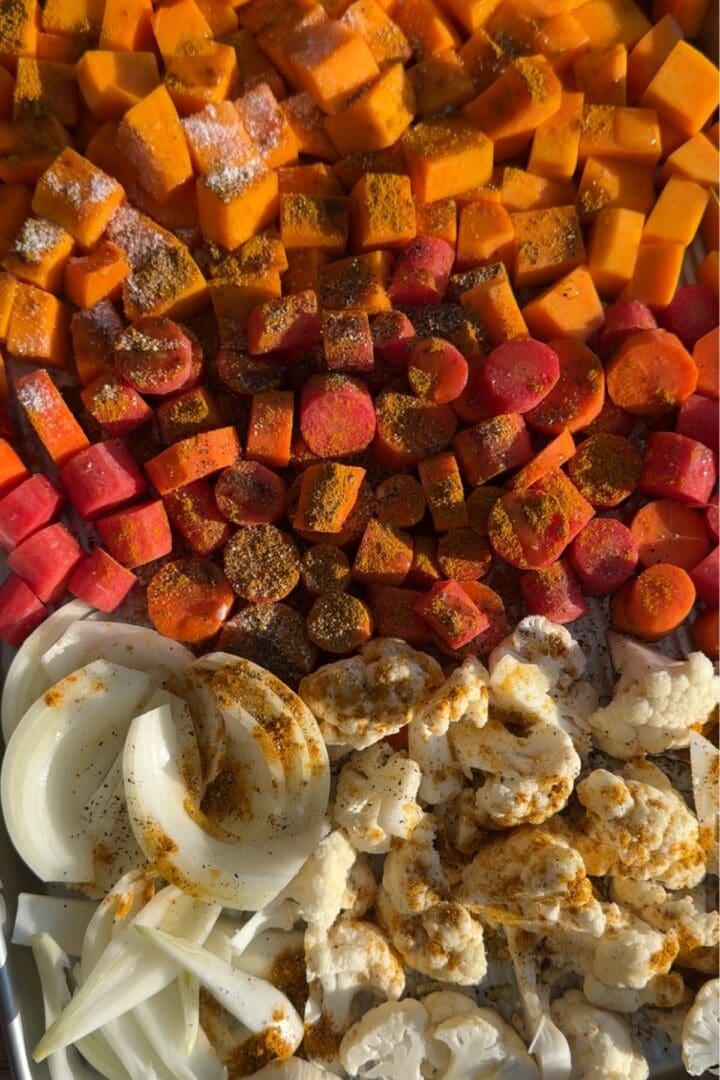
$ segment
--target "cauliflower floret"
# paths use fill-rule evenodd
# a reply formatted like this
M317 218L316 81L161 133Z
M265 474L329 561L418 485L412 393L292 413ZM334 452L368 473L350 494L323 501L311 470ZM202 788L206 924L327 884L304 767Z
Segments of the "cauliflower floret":
M615 1013L593 1007L579 990L571 989L552 1003L551 1012L553 1019L568 1040L572 1056L572 1071L570 1080L645 1080L649 1075L648 1065L626 1021Z
M539 1064L542 1076L548 1080L567 1080L571 1072L571 1055L569 1043L552 1018L550 1010L550 982L540 974L538 946L541 939L535 935L517 927L505 926L505 933L522 1006L526 1036L530 1039L529 1048Z
M689 1076L701 1076L707 1069L716 1075L720 1074L719 1063L720 1028L720 979L715 978L705 983L699 990L683 1024L682 1039L682 1059Z
M488 672L475 657L469 657L458 666L418 711L408 728L409 755L420 766L422 779L419 791L421 799L431 805L445 802L461 792L463 785L462 771L450 752L449 731L461 720L479 729L486 723L488 715Z
M383 1003L370 1010L346 1032L340 1045L339 1054L340 1062L350 1075L368 1079L387 1080L392 1077L404 1080L423 1080L422 1065L425 1055L425 1039L428 1026L428 1013L421 1003L411 998L402 1001Z
M298 904L300 916L311 926L320 929L330 927L346 905L346 897L351 873L359 855L343 830L335 830L321 841L315 851L284 892Z
M565 626L553 623L543 616L528 616L519 623L511 635L498 645L489 658L491 695L491 703L506 711L519 713L531 720L541 718L560 725L571 737L577 751L584 757L590 750L590 739L585 726L587 718L598 708L597 693L590 684L578 681L586 668L586 659L582 650Z
M603 769L594 770L576 786L577 796L587 812L576 830L575 841L585 860L589 873L594 876L608 874L633 878L657 880L673 889L694 886L705 874L706 855L700 844L697 820L660 770L646 762L638 762L615 775Z
M356 918L361 918L373 907L377 890L377 882L368 862L367 856L363 853L358 853L357 858L348 875L347 885L342 902L342 910Z
M328 745L349 745L356 749L363 749L398 731L410 721L432 691L443 682L443 673L438 663L428 655L413 649L403 641L378 637L363 646L359 654L321 667L312 674L301 680L298 692L318 720L323 737Z
M504 829L525 823L540 824L563 808L572 792L575 780L581 770L581 762L570 737L557 725L543 720L521 727L510 727L498 717L493 717L480 729L462 720L451 728L449 735L452 753L470 779L475 769L482 773L483 783L475 791L474 814L477 824L490 829Z
M710 889L703 884L694 889L678 893L667 892L658 882L613 878L610 890L611 899L639 917L652 927L663 932L673 931L677 933L679 944L678 960L681 966L713 974L717 967L717 954L720 943L720 914L710 908Z
M332 1074L321 1066L293 1057L285 1060L270 1063L247 1078L247 1080L331 1080Z
M387 743L379 743L354 754L341 770L338 781L334 809L335 818L347 831L358 850L375 853L387 853L393 837L408 839L423 814L416 800L421 778L420 766L401 752L394 752Z
M400 999L405 987L405 976L400 960L381 929L372 922L342 917L328 931L308 927L305 934L305 955L309 994L306 1016L305 1048L312 1059L327 1063L335 1060L341 1038L353 1020L352 1009L355 998L361 993L368 993L377 998L393 1001Z
M594 896L582 857L563 837L553 835L537 827L524 826L481 847L471 864L466 867L457 897L472 910L476 910L484 917L500 923L538 929L559 925L597 935L603 933L604 921L601 906Z
M720 752L709 740L694 731L690 736L689 743L693 793L696 812L700 829L700 842L707 854L707 868L710 873L718 874L718 859L720 811L717 795L720 776Z
M450 1053L450 1062L441 1080L475 1080L479 1076L509 1080L539 1080L540 1073L519 1036L493 1009L478 1007L462 1015L444 1020L433 1028L432 1038L446 1045Z
M376 908L379 921L386 929L394 945L407 965L437 980L470 985L482 980L487 970L482 926L462 905L450 898L452 891L435 846L435 821L431 814L426 814L410 840L397 844L386 857L382 885L378 893Z
M693 652L683 661L672 661L655 649L612 633L609 637L614 665L619 674L612 702L592 714L587 721L595 741L602 750L614 757L627 760L643 754L658 754L670 748L687 747L691 733L708 721L720 698L720 679L714 672L713 664L703 653Z

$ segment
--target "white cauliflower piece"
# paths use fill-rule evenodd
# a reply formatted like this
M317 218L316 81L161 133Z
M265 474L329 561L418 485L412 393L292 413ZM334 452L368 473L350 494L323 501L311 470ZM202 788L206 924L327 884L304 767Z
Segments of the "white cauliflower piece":
M339 775L334 806L334 816L338 823L345 828L356 848L363 852L382 853L389 851L392 838L408 839L423 813L416 799L421 780L420 766L401 752L394 752L387 743L379 743L355 753L342 769Z
M700 734L693 732L690 736L689 743L693 793L696 812L700 829L700 842L707 854L707 868L710 873L718 874L718 856L720 825L720 807L717 796L720 777L720 752L710 741Z
M702 1076L706 1070L716 1075L720 1074L718 1066L720 1062L719 1048L720 1044L720 979L715 978L705 983L699 990L683 1024L682 1039L682 1059L689 1076Z
M605 922L600 903L595 897L581 855L561 836L556 836L537 827L523 826L492 841L480 849L472 862L464 869L462 885L457 892L457 899L486 918L507 925L544 929L554 926L561 926L599 935L603 932Z
M462 1015L444 1020L433 1027L432 1038L444 1044L450 1052L450 1063L442 1076L444 1080L475 1080L479 1076L507 1080L539 1080L540 1073L519 1036L493 1009L478 1007Z
M377 890L377 882L368 862L367 856L363 853L358 853L357 859L350 871L342 903L342 910L356 918L361 918L373 907Z
M298 692L318 720L323 737L328 745L349 745L356 749L363 749L398 731L410 721L432 691L443 682L443 673L438 663L427 654L414 650L403 641L377 637L362 647L359 654L325 665L301 680Z
M474 816L480 826L491 829L504 829L525 823L540 824L563 808L566 804L581 768L581 762L569 735L555 724L540 720L527 726L513 727L492 716L481 729L462 721L452 727L449 734L451 748L455 758L462 766L466 776L471 779L475 770L482 774L483 782L475 791Z
M471 985L483 979L487 969L482 926L461 904L452 899L452 890L435 847L435 821L431 814L426 814L410 840L398 843L385 858L382 886L377 895L376 910L379 921L386 929L393 944L408 966L439 981L455 982L462 985Z
M649 1075L648 1065L626 1021L617 1014L592 1006L578 989L571 989L551 1004L551 1016L568 1040L572 1056L572 1071L570 1080L646 1080Z
M386 1002L370 1010L344 1034L339 1051L340 1062L350 1075L373 1080L388 1080L392 1077L404 1080L423 1080L422 1066L425 1055L425 1041L428 1024L428 1013L421 1003L410 997L398 1002Z
M521 621L510 635L493 650L489 659L491 694L491 703L504 710L517 713L531 720L539 717L560 725L570 736L577 751L584 757L591 747L585 721L598 707L597 693L589 683L578 681L586 668L585 654L565 626L553 623L543 616L528 616Z
M449 742L449 731L461 720L479 729L486 723L488 715L488 672L476 657L468 657L450 675L418 711L408 728L408 754L420 766L422 778L419 793L422 800L431 805L446 802L462 790L463 778L461 769L453 757Z
M612 878L610 890L610 898L654 928L663 932L672 931L677 934L679 945L678 961L681 966L713 974L717 967L717 955L720 944L720 914L710 906L711 889L704 883L694 889L676 893L669 892L657 882L632 880L623 878Z
M715 674L712 662L702 652L692 652L685 661L672 661L657 650L617 634L610 634L609 638L614 665L619 675L612 701L592 714L587 721L594 740L601 749L614 757L626 760L645 754L658 754L668 749L688 746L691 733L704 725L717 707L720 696L720 678Z
M354 1001L359 994L366 993L382 1000L398 1001L406 987L402 964L382 930L372 922L342 917L327 931L309 927L305 933L305 953L309 995L306 1017L305 1047L310 1057L325 1062L335 1061L342 1036L353 1021L352 1010Z
M291 1057L284 1060L272 1062L250 1075L246 1080L331 1080L333 1075L321 1066L295 1057Z
M522 1005L525 1030L529 1040L529 1050L538 1062L543 1080L568 1080L571 1073L571 1053L569 1044L565 1036L553 1020L550 1010L550 996L551 984L540 972L540 957L538 946L541 940L535 935L517 927L505 926L505 933L516 982Z
M328 929L346 906L346 899L351 873L357 861L358 853L344 832L336 829L325 837L284 892L297 903L300 915L309 925L318 929Z
M602 769L594 770L577 785L576 792L587 812L577 828L574 839L584 858L590 874L657 880L673 889L693 886L701 881L705 873L706 857L700 844L697 820L661 771L645 761L626 767L619 776Z

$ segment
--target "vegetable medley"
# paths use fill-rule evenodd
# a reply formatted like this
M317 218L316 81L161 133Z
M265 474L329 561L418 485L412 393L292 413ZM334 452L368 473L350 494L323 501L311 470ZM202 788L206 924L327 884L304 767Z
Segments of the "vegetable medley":
M707 0L122 0L5 0L0 9L0 537L8 573L0 585L0 640L17 649L3 692L2 812L18 852L40 880L83 892L86 899L21 896L14 937L33 947L43 987L47 1031L35 1051L57 1080L84 1076L88 1065L110 1079L350 1076L384 1079L648 1077L648 1044L678 1043L690 1076L717 1062L717 868L718 540L718 70L699 45L710 36ZM617 675L612 696L579 646L591 626Z

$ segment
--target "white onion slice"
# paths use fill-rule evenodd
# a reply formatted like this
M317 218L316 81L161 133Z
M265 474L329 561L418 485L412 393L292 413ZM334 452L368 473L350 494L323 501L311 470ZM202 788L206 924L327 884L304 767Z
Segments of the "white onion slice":
M149 675L98 659L59 682L27 711L9 740L2 767L1 795L6 827L17 851L38 877L45 881L92 882L94 838L83 823L83 809L102 783L122 747L131 719L148 687Z
M106 928L96 934L91 953L83 957L82 974L83 982L68 1005L57 1018L37 1045L33 1056L38 1063L55 1051L116 1020L134 1007L165 988L178 974L178 965L166 957L150 958L142 940L135 932L135 927L165 925L178 929L191 941L204 941L220 913L219 907L206 904L185 895L173 886L167 886L119 928L92 965L107 927L106 911L98 918L99 925Z
M42 656L67 629L72 624L87 617L94 610L79 599L63 606L53 613L27 637L12 660L5 677L2 697L1 714L3 735L7 741L25 712L49 687L52 683L40 663Z
M528 1052L536 1058L543 1080L568 1080L572 1073L572 1057L568 1041L552 1019L550 1011L550 994L538 984L536 965L537 953L535 946L528 947L523 936L532 937L521 930L506 925L505 933L523 1008L526 1029L531 1036Z
M68 956L49 933L34 933L29 942L36 963L41 985L43 1001L45 1024L50 1025L69 1002L71 996L67 981L66 973L69 968ZM48 1065L52 1080L92 1080L92 1073L86 1067L73 1048L64 1048L49 1056Z
M84 935L97 906L94 901L26 893L20 893L18 897L17 909L12 938L13 945L30 946L32 936L42 932L48 933L61 950L70 956L80 957Z
M176 1080L224 1080L228 1072L209 1046L206 1039L198 1041L194 1055L187 1054L184 1047L186 1036L179 981L175 980L159 993L134 1008L133 1017L158 1056L168 1067Z
M198 1047L198 1040L200 1033L199 1006L199 981L195 977L182 970L178 979L178 989L180 997L180 1007L182 1012L183 1034L183 1043L187 1056L192 1055Z
M720 760L720 752L709 740L699 733L690 732L689 745L693 792L696 813L700 829L701 842L708 854L708 871L715 874L718 870L718 837L719 827L718 790L718 764Z
M95 659L102 658L129 668L148 672L162 682L171 674L180 675L193 659L192 653L184 646L148 628L125 623L94 620L88 622L76 621L42 654L41 663L50 680L55 682Z
M136 717L132 724L125 745L123 761L128 812L140 847L159 874L182 887L191 883L194 894L236 909L255 910L263 907L285 887L298 871L321 838L324 825L323 820L307 820L302 800L297 803L297 834L275 831L272 823L266 823L265 835L250 835L246 841L213 827L191 803L178 763L177 735L169 708L164 706Z
M155 945L160 951L197 977L212 993L224 1009L256 1035L271 1031L284 1043L289 1055L300 1045L304 1032L302 1020L286 996L271 983L248 974L228 964L203 948L149 927L138 927L138 933Z

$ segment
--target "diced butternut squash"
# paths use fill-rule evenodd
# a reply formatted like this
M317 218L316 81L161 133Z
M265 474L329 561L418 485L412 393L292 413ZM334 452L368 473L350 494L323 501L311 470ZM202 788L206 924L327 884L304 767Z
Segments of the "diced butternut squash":
M580 219L584 222L589 222L603 209L615 207L630 209L647 215L654 203L654 171L651 167L615 160L588 158L583 169L578 190L577 206Z
M704 133L700 132L685 141L667 157L661 173L661 181L673 176L692 181L708 187L716 184L720 173L720 157L718 149Z
M464 310L477 319L493 346L501 345L506 340L529 337L526 323L507 277L491 276L461 294L460 301Z
M200 227L203 235L229 249L235 248L261 229L276 216L278 204L278 185L276 172L268 169L260 157L256 155L240 165L229 166L200 179L197 188L198 208Z
M571 181L577 166L584 98L582 93L563 91L559 110L537 128L533 137L528 166L530 173L559 182Z
M192 48L198 41L213 39L213 31L194 0L171 0L157 8L151 18L151 22L158 48L163 58L168 59L188 46Z
M158 87L160 80L156 57L152 52L119 52L102 49L86 51L76 65L78 85L83 98L92 115L101 120L120 119L128 109L136 105Z
M508 266L512 265L515 243L515 230L512 219L503 205L493 200L483 199L467 203L460 210L458 227L456 268L462 271L494 261L502 261Z
M293 81L298 89L308 92L319 106L326 112L331 113L341 108L356 91L379 75L379 68L367 43L362 37L330 19L310 20L291 35L285 59Z
M104 4L104 0L47 0L43 8L42 17L42 28L44 32L73 36L86 34L96 36L100 33L102 21Z
M303 92L284 99L282 103L283 109L297 141L299 154L307 154L325 161L336 161L338 156L338 151L325 129L326 116L308 92Z
M280 197L280 238L286 250L309 247L318 248L337 255L344 252L348 237L348 201L344 198L288 194Z
M643 244L681 244L687 247L692 241L702 220L708 201L708 190L693 181L671 177L663 189L645 225L643 232Z
M7 332L7 348L11 354L23 360L58 367L64 366L67 358L69 315L67 307L50 293L30 285L19 283L16 288Z
M8 184L21 184L34 185L43 171L47 168L58 153L71 142L68 132L60 123L55 116L44 116L29 120L10 123L0 122L0 180Z
M10 273L4 272L0 272L0 342L5 343L7 336L9 323L16 290L18 284L16 279Z
M578 160L583 161L592 156L607 159L619 159L624 163L633 163L641 165L653 165L659 160L661 153L661 136L656 114L651 108L618 107L610 105L585 105L583 112Z
M23 224L13 241L2 263L4 269L12 273L20 280L51 292L58 291L63 279L65 265L73 249L73 241L71 235L64 229L45 218L29 217Z
M372 314L391 310L392 306L387 290L391 266L390 252L374 251L366 254L332 262L320 267L318 278L320 307L330 310L350 310L356 308Z
M667 306L673 297L679 281L685 249L682 244L670 244L655 243L643 244L639 247L632 277L620 295L624 299L640 300L649 307L661 309Z
M165 86L159 86L145 98L126 112L118 129L118 148L127 155L137 171L140 181L153 198L162 204L183 184L192 178L192 165L182 126L174 105Z
M98 45L101 50L123 51L134 53L151 50L154 44L154 38L151 22L151 17L153 12L151 0L105 0Z
M558 337L567 337L585 340L601 325L604 319L603 307L588 269L583 265L576 268L523 307L522 312L531 335L545 341Z
M587 52L575 61L574 68L575 83L577 90L584 94L586 104L599 104L621 106L626 104L628 54L624 45L618 43L601 50Z
M103 299L115 300L120 297L123 283L130 273L130 266L121 249L109 241L103 241L87 254L83 256L69 259L65 267L65 294L80 309L90 308Z
M40 115L52 115L63 125L71 127L76 124L78 117L78 106L74 67L70 64L21 57L18 61L14 91L13 108L13 120L30 119Z
M473 83L457 53L452 48L443 52L427 57L411 68L408 74L415 95L418 117L424 119L461 107L475 97L476 91Z
M666 15L651 27L635 45L628 55L627 86L628 103L637 103L662 64L674 47L683 37L682 29L672 16Z
M571 203L575 198L575 190L572 184L547 179L516 167L507 166L502 169L502 178L500 186L500 200L509 212L514 212L541 209Z
M345 195L345 189L326 164L322 163L285 166L278 169L278 176L279 194L298 194L325 197L341 196Z
M30 216L32 196L30 191L22 184L5 184L0 187L0 257L4 256L26 217Z
M253 149L250 137L241 120L238 111L231 102L225 101L214 106L210 106L183 120L183 128L191 159L195 169L205 176L233 167L239 167L250 158L259 156Z
M297 160L298 152L297 140L285 114L271 90L266 84L260 84L246 92L235 104L240 120L256 149L261 155L269 168L274 168Z
M225 37L223 43L230 45L236 53L238 76L237 92L242 93L262 83L266 83L279 101L287 96L287 91L281 76L259 47L253 35L247 29L240 29Z
M416 201L416 228L418 236L435 236L443 239L453 247L457 244L458 222L457 205L454 199L446 198L430 203L421 203Z
M414 194L421 202L433 202L483 185L490 179L492 171L493 145L489 138L472 123L459 117L449 117L420 123L405 133L401 144Z
M464 108L465 115L495 142L495 159L500 160L514 155L531 139L535 129L559 110L562 98L562 86L545 57L539 55L515 59L488 88Z
M643 230L644 216L636 211L620 208L602 209L596 216L591 229L588 246L587 266L596 288L601 296L614 297L631 279Z
M414 92L402 64L398 63L391 66L370 86L356 97L343 109L325 120L325 128L333 143L342 154L350 154L361 151L379 150L392 145L403 135L413 118L416 106Z
M382 68L390 64L407 62L412 54L412 49L404 33L376 0L354 0L339 18L339 23L352 32L359 34L366 42L377 64Z
M500 5L501 0L441 0L440 6L445 11L470 34L485 26L488 21Z
M547 284L581 264L585 257L585 252L580 225L573 205L514 213L511 218L515 234L515 254L513 272L513 281L516 287L537 286Z
M653 19L659 19L668 15L676 19L683 33L686 38L696 38L701 32L706 15L711 5L708 0L654 0L652 8Z
M352 189L349 203L353 248L358 251L367 251L377 248L403 247L416 235L416 216L409 177L385 173L366 173Z
M179 114L183 116L199 111L206 105L220 102L226 99L234 87L237 76L237 62L235 50L231 46L213 42L204 43L201 52L180 53L168 58L165 74L165 86Z
M76 242L86 248L92 247L98 240L116 210L125 198L123 188L111 177L73 150L69 148L60 154L39 180L33 199L33 209L67 230Z
M8 15L0 19L0 62L11 71L15 71L18 57L32 57L36 55L39 24L39 10L37 0L18 0L9 10ZM11 12L13 17L7 17Z
M656 110L659 118L673 125L690 137L700 130L718 106L720 91L717 68L707 57L684 41L679 41L664 60L640 98L640 103L643 107Z
M650 22L633 0L591 0L576 8L574 13L588 34L590 48L598 49L619 43L629 49L650 29Z
M391 14L407 38L417 58L421 58L439 53L449 48L458 48L460 39L451 22L432 0L396 0L391 9Z
M238 17L230 0L197 0L197 5L207 22L216 38L235 32L238 27Z

